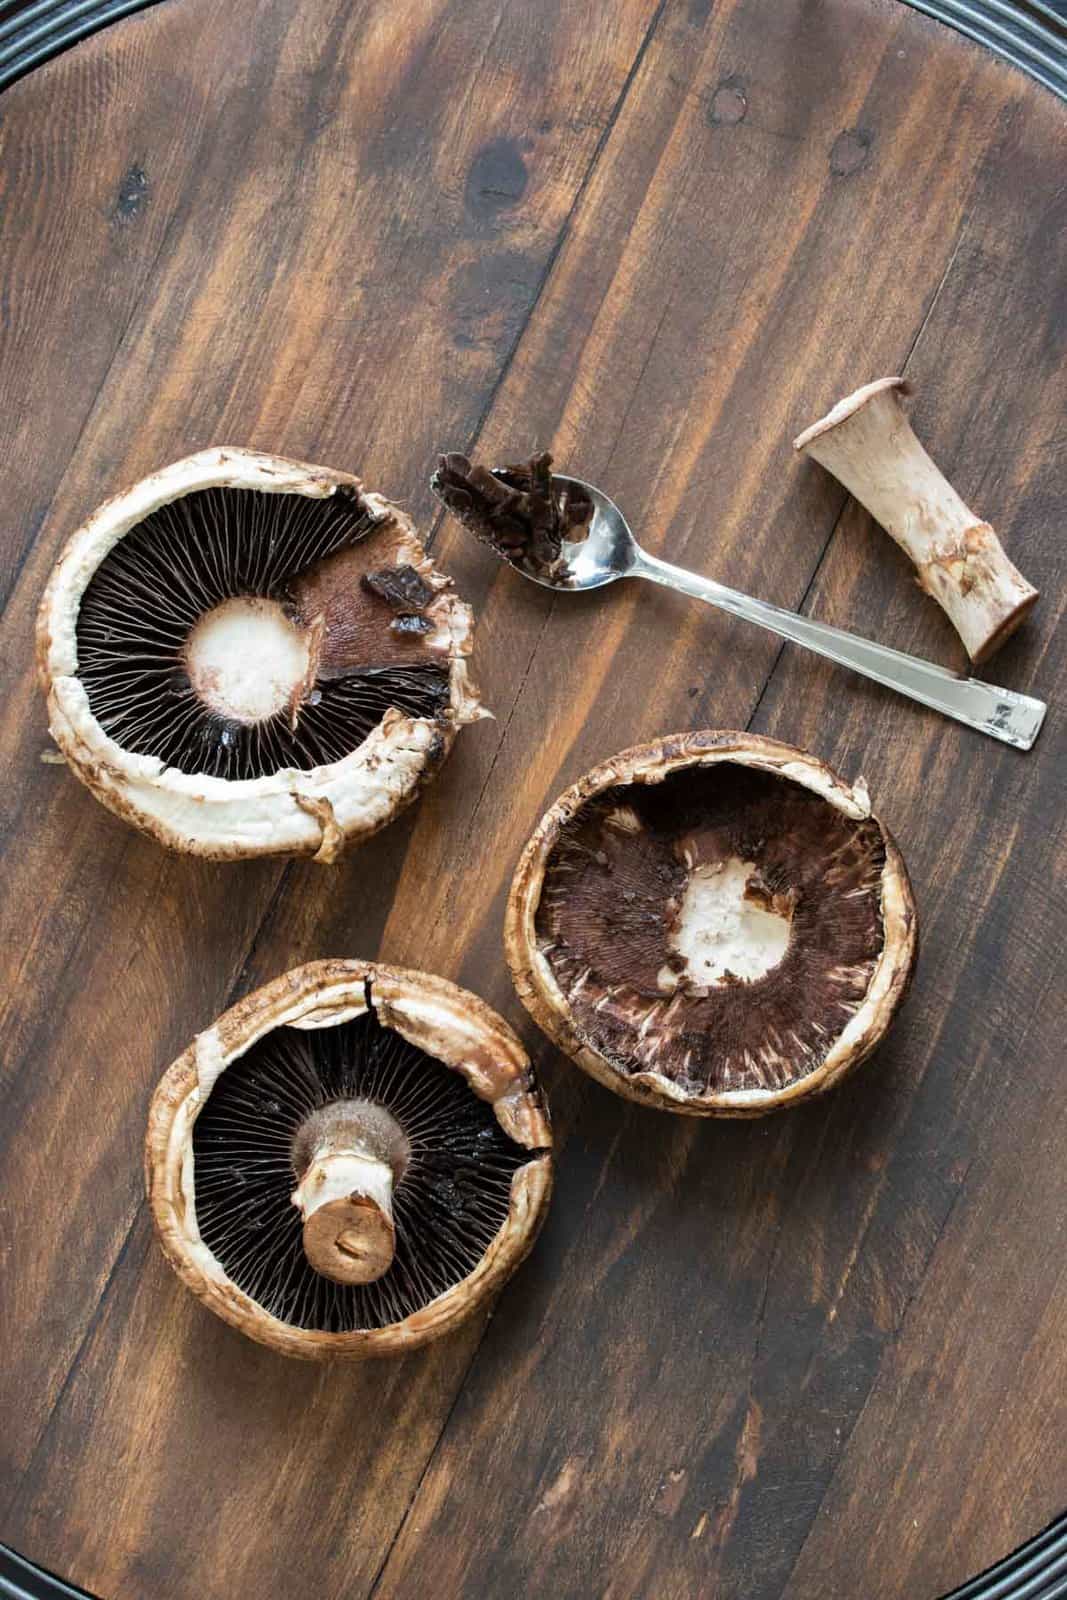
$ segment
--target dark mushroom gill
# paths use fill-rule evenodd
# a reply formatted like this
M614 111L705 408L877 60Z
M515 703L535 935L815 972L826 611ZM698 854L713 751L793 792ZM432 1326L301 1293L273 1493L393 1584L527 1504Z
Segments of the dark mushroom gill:
M473 534L509 562L544 578L557 575L564 542L577 542L585 537L593 512L592 500L584 489L565 482L551 473L552 457L547 452L534 456L528 463L490 471L456 452L442 455L431 479L431 488L448 511Z
M549 856L535 923L538 943L560 986L580 1035L623 1075L653 1069L694 1095L749 1088L778 1089L818 1068L862 1002L882 946L881 881L886 849L878 822L852 820L813 792L780 777L734 763L678 770L659 783L620 786L593 797L565 824ZM754 866L747 897L788 915L788 944L771 969L748 981L731 976L703 988L682 971L674 941L684 896L694 872L734 860Z
M347 587L359 650L338 668L325 662L295 702L260 720L246 721L218 713L193 690L183 653L195 625L227 600L253 598L277 602L298 624L308 623L300 603L329 559L371 537L380 523L355 492L343 486L326 498L225 487L196 491L153 511L110 551L92 577L83 596L77 625L78 671L93 713L106 733L127 750L160 759L167 767L232 780L262 777L283 768L308 769L338 761L358 747L392 707L413 717L440 718L449 704L449 668L438 659L418 659L426 624L415 594L409 616L398 616L390 597L356 578Z
M381 1328L411 1315L471 1273L507 1218L512 1174L536 1154L514 1143L503 1132L490 1105L475 1096L462 1076L381 1025L373 1010L351 1022L310 1030L282 1027L263 1037L221 1074L193 1127L195 1197L199 1232L232 1281L270 1314L292 1326L334 1333ZM366 1285L341 1285L314 1272L303 1253L301 1215L289 1199L299 1176L293 1164L294 1144L308 1116L334 1101L365 1099L385 1106L404 1130L412 1154L393 1195L397 1253L385 1276Z

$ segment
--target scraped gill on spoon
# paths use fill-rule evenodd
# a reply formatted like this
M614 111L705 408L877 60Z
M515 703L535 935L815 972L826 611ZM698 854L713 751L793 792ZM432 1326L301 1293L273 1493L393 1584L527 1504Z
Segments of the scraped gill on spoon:
M595 507L587 489L574 481L551 473L552 457L548 452L534 455L528 463L490 471L458 453L442 454L430 485L444 506L464 527L520 571L547 584L565 584L569 573L563 545L580 543L587 536Z

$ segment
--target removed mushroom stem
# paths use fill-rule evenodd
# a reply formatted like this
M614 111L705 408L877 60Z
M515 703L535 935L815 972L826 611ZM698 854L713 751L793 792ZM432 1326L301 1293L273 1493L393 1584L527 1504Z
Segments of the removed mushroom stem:
M389 1270L396 1250L392 1190L407 1166L411 1150L403 1130L384 1107L370 1102L351 1100L338 1102L312 1113L297 1133L293 1145L294 1167L303 1174L290 1198L303 1218L302 1243L309 1265L321 1275L343 1284L372 1284Z
M902 547L917 569L917 582L945 611L975 663L985 661L1019 625L1038 599L1038 592L1014 567L990 524L979 519L936 466L914 433L899 401L909 388L901 377L885 377L857 389L794 440L794 449L812 457L834 475Z
M355 1151L336 1152L322 1151L317 1154L292 1198L303 1214L303 1247L309 1263L320 1274L342 1283L370 1283L385 1275L395 1253L395 1229L392 1213L392 1173L388 1167Z

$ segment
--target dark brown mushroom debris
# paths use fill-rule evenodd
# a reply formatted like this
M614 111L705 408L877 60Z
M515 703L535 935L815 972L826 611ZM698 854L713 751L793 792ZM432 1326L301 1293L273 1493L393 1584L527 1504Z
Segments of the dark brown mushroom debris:
M551 474L552 456L546 452L533 456L529 463L492 470L471 463L462 453L443 454L430 482L434 492L452 515L468 530L519 569L550 580L558 575L563 544L578 542L585 537L594 508L586 491Z
M899 851L871 809L864 786L851 788L814 757L755 735L708 732L680 736L622 753L578 781L548 811L521 857L509 898L505 935L508 958L520 997L540 1024L579 1065L616 1091L664 1108L706 1115L750 1115L822 1090L869 1054L886 1030L907 986L916 950L913 902Z
M490 1103L473 1095L463 1077L380 1023L373 1005L363 1016L337 1026L312 1029L281 1027L261 1038L220 1076L193 1130L196 1215L201 1238L232 1282L269 1315L290 1327L336 1334L384 1328L410 1317L471 1273L507 1220L513 1175L531 1156L501 1129ZM339 1200L316 1205L306 1194L331 1158L322 1152L354 1150L391 1170L390 1197L374 1208L348 1251L355 1270L345 1273L346 1231L327 1227L331 1206L351 1206L355 1179L345 1173ZM369 1266L362 1257L369 1240L376 1258Z
M427 652L424 640L435 624L425 613L436 593L410 565L376 569L375 529L385 522L354 489L344 486L325 499L231 487L203 489L155 509L105 556L85 591L77 623L78 670L92 711L105 733L131 752L160 759L169 768L232 780L258 778L281 769L305 770L342 760L366 738L391 708L413 717L440 718L450 696L450 662Z

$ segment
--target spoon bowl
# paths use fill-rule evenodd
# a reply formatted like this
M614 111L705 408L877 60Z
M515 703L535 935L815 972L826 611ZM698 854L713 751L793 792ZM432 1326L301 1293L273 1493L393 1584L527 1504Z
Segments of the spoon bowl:
M551 588L565 588L569 590L586 590L598 588L635 572L642 553L625 518L613 500L597 487L581 479L559 474L552 474L559 483L585 491L594 503L594 513L585 539L577 542L565 541L561 549L561 558L566 570L563 576L552 578L539 576L535 580Z

